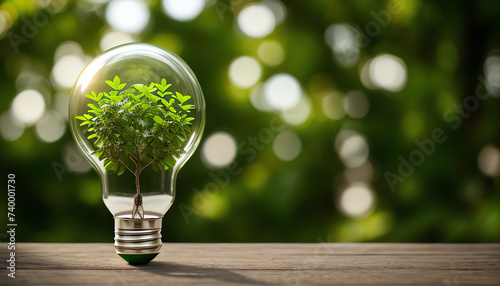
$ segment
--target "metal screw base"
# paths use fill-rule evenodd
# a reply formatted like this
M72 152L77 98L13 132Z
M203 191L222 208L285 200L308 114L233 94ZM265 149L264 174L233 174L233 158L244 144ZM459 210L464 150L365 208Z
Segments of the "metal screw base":
M114 245L117 253L129 263L147 263L155 257L159 252L162 246L161 234L162 218L156 218L134 219L123 217L115 217L115 241Z

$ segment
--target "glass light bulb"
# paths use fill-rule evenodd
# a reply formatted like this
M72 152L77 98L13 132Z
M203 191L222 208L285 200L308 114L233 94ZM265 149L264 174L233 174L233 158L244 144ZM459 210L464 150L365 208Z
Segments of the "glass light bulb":
M201 88L193 72L181 58L169 51L154 45L139 43L120 45L98 56L85 67L79 76L71 92L69 107L69 120L72 134L79 148L100 176L103 200L115 219L115 247L118 254L130 263L147 263L157 255L161 247L161 226L162 218L174 201L176 177L180 169L192 155L200 142L205 123L205 102Z

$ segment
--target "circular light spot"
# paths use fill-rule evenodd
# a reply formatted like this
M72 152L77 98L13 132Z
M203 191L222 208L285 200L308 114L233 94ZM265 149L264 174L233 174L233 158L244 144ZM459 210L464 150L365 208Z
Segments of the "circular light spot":
M68 55L81 56L84 54L82 49L80 45L77 43L73 41L65 41L65 42L60 43L55 52L54 61L58 60L64 56Z
M480 152L478 158L478 167L482 173L488 176L494 177L500 174L500 151L496 147L491 145L486 145Z
M20 122L27 125L32 125L40 119L44 113L45 109L45 102L42 94L35 90L29 89L23 91L16 96L13 102L12 107L12 111L15 118Z
M367 216L372 212L375 200L374 195L372 191L366 184L360 183L354 183L345 189L342 193L340 197L340 210L347 216L358 219L363 218Z
M282 116L285 121L290 124L297 126L302 124L307 121L311 113L311 102L308 96L307 95L303 95L300 100L298 104L297 104L293 107L291 109L282 111Z
M272 66L276 66L282 63L285 57L285 52L281 44L276 41L267 40L262 42L259 46L258 51L258 56L261 61L266 64Z
M224 132L217 132L208 137L205 141L202 147L202 152L201 154L203 163L210 168L216 169L225 167L229 165L234 159L236 155L237 149L237 145L235 140L233 136L228 133Z
M14 118L12 116L10 112L5 112L0 118L0 133L2 136L6 141L14 141L21 137L24 131L24 127Z
M322 109L325 115L331 119L336 120L342 118L345 114L343 107L343 98L341 94L337 92L332 92L323 97L322 102Z
M241 31L248 36L254 38L262 38L270 34L274 29L276 24L276 20L274 15L270 8L264 5L260 4L256 4L245 7L239 14L238 17L238 25Z
M275 138L273 142L273 150L278 158L284 161L290 161L296 158L300 153L302 145L300 138L297 134L290 130L286 130L278 134Z
M252 104L257 110L262 111L272 111L273 109L267 102L265 98L264 91L264 85L265 84L261 83L254 87L250 95L250 100Z
M247 56L243 56L236 59L230 64L229 71L229 77L232 83L237 86L243 88L247 88L253 86L260 79L262 72L261 66L257 60L251 57Z
M59 140L64 134L66 125L64 121L60 117L57 113L47 112L36 125L35 129L38 136L42 141L50 143Z
M344 108L347 114L353 118L358 119L362 118L368 113L369 107L369 103L367 98L362 92L358 91L350 91L344 98Z
M85 63L80 57L72 55L66 55L57 60L52 70L51 78L54 83L58 88L63 89L71 89L79 75L85 66Z
M4 33L7 28L7 22L6 17L2 14L4 13L0 13L0 35Z
M284 22L286 18L287 11L285 6L281 1L273 0L265 0L261 2L261 3L266 6L271 10L275 17L276 22L276 26Z
M333 24L327 28L324 35L325 41L330 48L331 48L335 58L342 66L347 67L351 67L357 64L359 60L360 52L359 48L360 44L358 40L358 36L359 32L353 27L349 25L345 24Z
M116 30L131 33L139 33L143 31L146 27L149 21L150 13L146 3L138 0L114 0L109 3L106 10L106 19L112 28Z
M349 137L359 135L357 132L350 129L348 129L347 125L350 123L346 123L341 130L337 133L334 144L336 150L339 151L344 141Z
M499 96L500 92L500 56L494 55L489 57L485 60L484 67L484 71L486 79L486 88L491 94L495 96Z
M4 14L3 15L6 21L6 28L10 28L14 23L15 21L19 19L19 15L18 8L9 2L5 1L3 1L2 6L1 4L2 10L0 10L0 14Z
M345 51L358 46L358 43L356 39L356 30L352 26L345 24L333 24L328 27L325 31L324 37L327 44L330 47L335 51Z
M109 29L101 38L100 43L100 47L101 51L105 51L116 46L128 43L135 42L135 40L133 36L127 33L118 31L110 30Z
M376 87L392 92L397 92L401 91L404 87L407 79L407 75L406 66L403 60L399 58L392 55L387 54L383 54L374 58L369 67L369 75L371 80Z
M362 136L354 132L346 137L342 142L338 151L340 158L346 167L353 168L360 166L366 162L368 158L369 154L369 150L368 145L365 140Z
M264 86L264 94L267 101L272 107L278 110L284 110L289 109L295 106L299 101L302 93L300 84L296 78L289 74L281 73L283 74L277 74L273 76L267 80Z
M190 21L196 18L203 10L205 6L205 0L163 0L163 8L166 14L171 18L178 21Z

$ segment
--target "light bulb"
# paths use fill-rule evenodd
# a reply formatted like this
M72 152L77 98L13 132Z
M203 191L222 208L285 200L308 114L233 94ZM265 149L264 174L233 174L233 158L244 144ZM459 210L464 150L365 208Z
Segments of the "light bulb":
M172 204L175 196L176 177L180 169L192 155L200 142L205 122L205 102L201 88L193 72L181 58L169 51L154 45L138 43L120 45L98 56L85 67L79 76L71 92L69 107L69 118L72 134L78 146L100 177L103 201L114 217L115 225L115 244L116 252L129 263L146 263L156 257L162 245L161 235L162 219Z

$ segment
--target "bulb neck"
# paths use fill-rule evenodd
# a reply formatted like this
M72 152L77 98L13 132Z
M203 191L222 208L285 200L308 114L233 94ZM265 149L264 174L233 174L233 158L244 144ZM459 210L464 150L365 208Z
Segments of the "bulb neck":
M147 263L157 256L162 246L161 234L162 222L162 217L138 219L117 216L114 218L115 224L115 241L114 245L117 253L119 255L128 262L132 264L143 264Z

